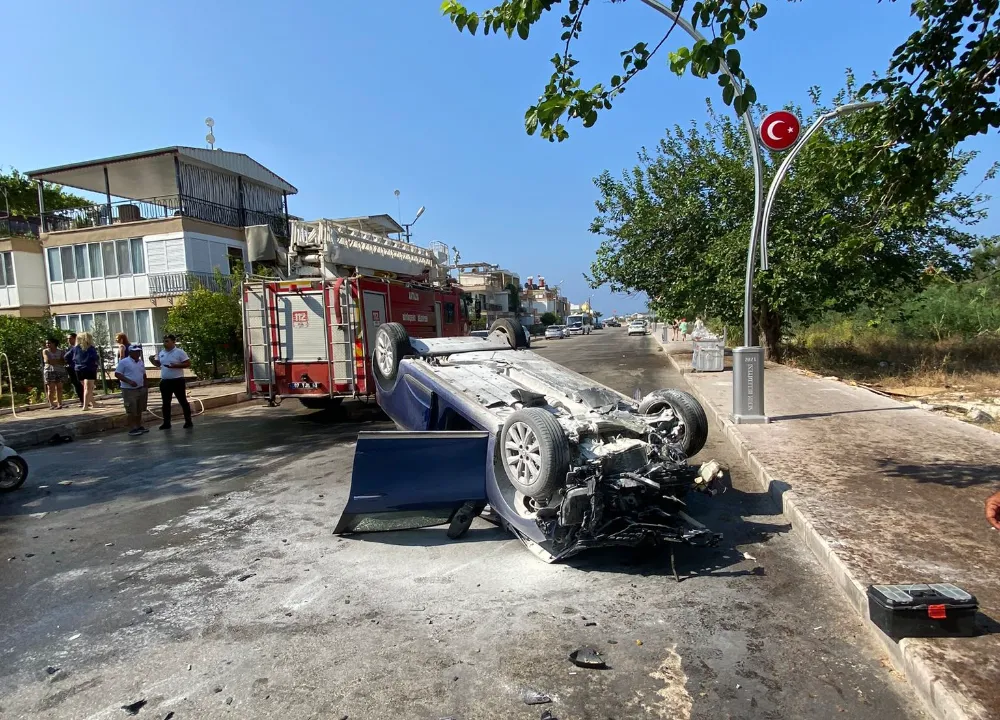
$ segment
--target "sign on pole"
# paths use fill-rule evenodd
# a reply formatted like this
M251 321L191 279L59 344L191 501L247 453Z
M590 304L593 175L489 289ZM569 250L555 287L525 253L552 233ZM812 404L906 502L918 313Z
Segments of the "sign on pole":
M782 151L792 146L798 138L800 131L800 124L798 118L790 112L784 111L778 111L768 114L762 121L760 127L760 137L762 144L772 151Z

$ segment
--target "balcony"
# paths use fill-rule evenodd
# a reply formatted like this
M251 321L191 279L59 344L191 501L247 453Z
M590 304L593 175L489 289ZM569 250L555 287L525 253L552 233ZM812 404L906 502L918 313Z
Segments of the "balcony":
M170 297L184 294L196 289L205 289L218 292L232 292L234 284L231 276L206 273L190 272L178 272L172 273L152 274L148 275L150 298Z
M39 226L37 218L5 217L0 218L0 238L16 236L32 236L37 238L39 235Z
M144 199L130 199L46 212L44 216L46 231L54 232L98 227L177 217L185 217L227 226L240 228L252 225L269 225L277 237L288 237L284 215L230 207L185 195L169 195Z

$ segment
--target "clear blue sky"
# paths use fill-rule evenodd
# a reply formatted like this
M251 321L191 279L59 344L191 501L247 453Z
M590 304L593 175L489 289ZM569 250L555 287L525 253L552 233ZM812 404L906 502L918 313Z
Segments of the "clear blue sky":
M716 83L670 74L665 53L590 130L573 126L569 141L554 145L523 133L523 114L546 82L559 40L558 13L536 28L528 42L459 34L440 14L436 0L202 3L133 3L92 1L84 4L8 3L2 13L7 35L23 38L18 51L8 52L4 62L6 112L0 115L0 164L25 170L174 144L204 146L204 117L213 116L218 147L248 153L299 188L289 205L293 213L310 218L397 212L393 189L399 188L406 221L423 204L428 210L414 230L414 242L443 241L460 248L464 260L492 261L522 274L560 281L574 303L593 293L595 307L608 314L642 309L645 300L589 290L583 278L600 239L588 232L597 194L590 180L606 167L615 172L633 164L639 147L653 145L669 125L704 118L704 97L715 94ZM862 78L885 65L891 52L912 28L908 1L844 0L771 1L760 30L745 41L743 62L764 104L806 103L808 87L839 88L848 65ZM618 52L639 40L656 41L666 26L657 14L633 0L622 5L596 1L586 17L578 67L586 82L605 81L620 65ZM974 143L996 157L996 136Z

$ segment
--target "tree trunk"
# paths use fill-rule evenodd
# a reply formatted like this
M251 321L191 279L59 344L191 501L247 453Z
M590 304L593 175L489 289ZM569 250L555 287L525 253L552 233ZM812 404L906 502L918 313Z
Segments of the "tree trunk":
M764 351L765 359L774 362L781 362L783 351L781 341L782 319L780 313L771 310L765 301L760 307L757 317L757 324L758 334Z

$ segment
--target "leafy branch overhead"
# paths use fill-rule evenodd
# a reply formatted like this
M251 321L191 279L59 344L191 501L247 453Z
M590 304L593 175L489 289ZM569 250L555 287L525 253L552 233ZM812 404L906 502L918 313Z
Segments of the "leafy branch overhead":
M565 13L560 17L562 49L551 58L553 72L538 101L525 113L525 128L530 135L540 130L540 136L550 141L563 140L568 137L566 122L573 119L580 120L585 128L596 124L600 110L611 110L614 101L636 75L649 66L651 60L672 35L678 25L676 21L670 23L662 37L653 45L643 41L621 51L620 58L622 69L603 83L585 87L576 70L579 61L573 56L572 47L583 31L583 16L592 0L568 0ZM767 11L763 3L746 0L664 0L663 4L706 36L692 44L685 42L669 55L669 65L678 76L689 70L698 77L718 76L724 102L741 114L756 101L756 92L742 71L739 51L733 46L745 37L747 29L757 30L757 22ZM557 5L562 5L561 0L506 0L495 7L478 12L470 11L457 0L443 0L442 11L458 29L474 35L481 29L484 35L505 33L509 39L516 33L521 39L527 39L532 26ZM610 0L619 4L625 0Z

